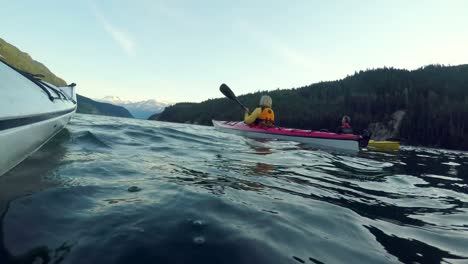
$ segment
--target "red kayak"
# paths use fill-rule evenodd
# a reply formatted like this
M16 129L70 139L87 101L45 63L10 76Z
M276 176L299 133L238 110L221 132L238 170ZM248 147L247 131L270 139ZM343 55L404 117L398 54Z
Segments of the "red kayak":
M212 120L214 127L218 130L223 132L245 136L253 138L266 139L273 139L294 141L324 148L331 148L352 151L359 151L360 147L366 147L368 140L359 135L347 134L339 134L330 132L326 132L309 130L304 130L278 127L266 128L258 126L251 126L247 125L243 122L235 121L220 121Z

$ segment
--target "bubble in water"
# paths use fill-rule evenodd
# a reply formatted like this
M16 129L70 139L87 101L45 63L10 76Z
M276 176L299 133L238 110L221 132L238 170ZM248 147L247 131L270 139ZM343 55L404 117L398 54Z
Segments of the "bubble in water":
M203 220L195 220L191 223L195 226L203 226L205 224Z
M199 236L194 238L193 237L193 242L196 244L200 245L205 243L206 240L205 239L203 236Z
M128 188L128 192L137 192L142 191L140 190L142 189L137 186L132 186Z

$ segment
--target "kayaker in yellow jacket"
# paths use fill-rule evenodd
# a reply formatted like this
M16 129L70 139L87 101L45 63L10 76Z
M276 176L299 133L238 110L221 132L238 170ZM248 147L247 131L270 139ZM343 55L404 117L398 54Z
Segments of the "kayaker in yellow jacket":
M249 125L258 125L264 127L274 127L274 113L271 107L272 105L272 100L270 96L266 95L265 95L261 97L259 105L250 115L249 113L249 109L246 109L245 113L244 114L244 122Z

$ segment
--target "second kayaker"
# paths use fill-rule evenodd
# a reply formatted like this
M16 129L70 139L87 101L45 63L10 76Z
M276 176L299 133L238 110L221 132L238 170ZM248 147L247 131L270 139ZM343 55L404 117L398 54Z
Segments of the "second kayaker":
M349 116L345 115L344 117L343 115L341 127L339 129L339 133L348 134L353 134L353 130L350 123L351 123L351 118Z
M259 105L250 115L249 113L249 109L246 109L244 115L244 122L249 125L258 125L264 127L274 127L274 113L271 107L272 107L272 99L271 97L267 95L263 95L260 100Z

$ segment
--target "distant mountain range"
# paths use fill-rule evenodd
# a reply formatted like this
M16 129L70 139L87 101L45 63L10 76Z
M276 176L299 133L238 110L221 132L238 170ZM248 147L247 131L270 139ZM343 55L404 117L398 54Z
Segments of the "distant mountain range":
M116 96L107 96L101 99L95 99L97 101L114 104L115 105L121 106L127 109L134 117L142 119L148 119L151 115L161 113L167 106L171 105L170 103L161 101L157 101L153 99L146 100L140 101L135 101L123 100Z
M117 106L109 103L99 102L93 100L89 98L83 96L77 95L77 99L78 103L77 113L91 114L111 116L122 117L133 118L134 116L125 108L121 106Z
M52 73L46 66L41 63L34 60L29 54L22 51L4 40L0 38L0 59L21 70L36 74L40 74L44 76L44 80L57 86L64 86L68 84L65 81ZM98 102L86 97L78 95L77 98L78 104L77 113L104 115L122 117L133 117L128 110L123 107L105 103ZM79 82L77 87L79 92Z

